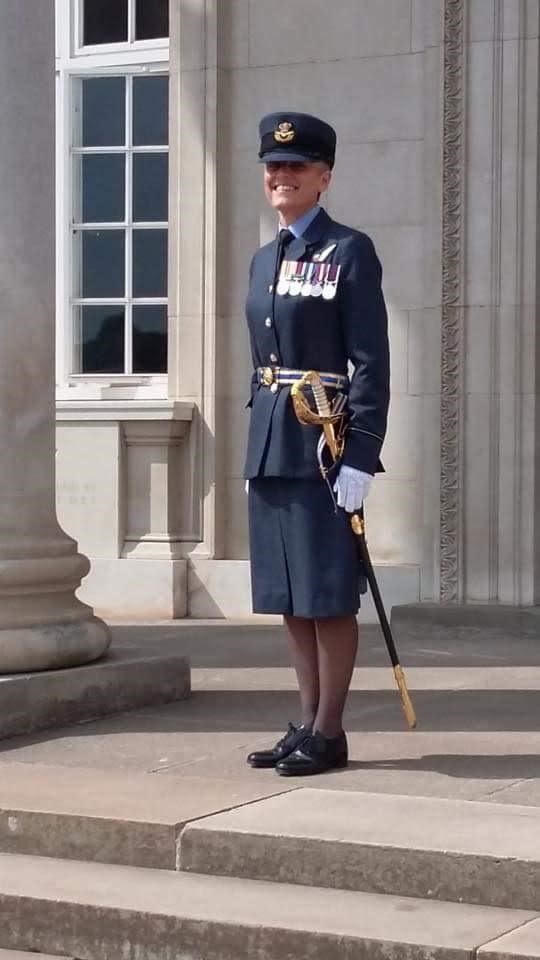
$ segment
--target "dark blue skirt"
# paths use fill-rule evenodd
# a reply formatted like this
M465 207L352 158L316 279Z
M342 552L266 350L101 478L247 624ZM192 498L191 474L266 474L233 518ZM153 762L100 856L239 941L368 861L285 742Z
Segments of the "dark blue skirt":
M249 481L249 531L253 612L269 614L285 614L308 618L322 618L356 614L360 605L360 593L366 592L366 581L359 559L348 515L341 508L336 512L328 487L322 479L293 479L273 477L259 477Z

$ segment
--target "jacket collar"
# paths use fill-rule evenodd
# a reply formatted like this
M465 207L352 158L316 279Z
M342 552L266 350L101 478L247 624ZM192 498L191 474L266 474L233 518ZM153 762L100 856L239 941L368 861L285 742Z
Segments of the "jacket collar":
M294 239L288 246L286 255L287 259L293 260L297 260L304 256L307 247L318 243L327 231L331 223L331 219L324 209L321 209L302 236Z

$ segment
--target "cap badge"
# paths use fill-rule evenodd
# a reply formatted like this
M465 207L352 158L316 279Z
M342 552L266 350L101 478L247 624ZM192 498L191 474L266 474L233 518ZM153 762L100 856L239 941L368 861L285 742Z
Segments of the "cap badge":
M277 128L274 132L274 139L279 143L289 143L293 141L295 136L295 132L292 123L288 121L283 121L278 124Z

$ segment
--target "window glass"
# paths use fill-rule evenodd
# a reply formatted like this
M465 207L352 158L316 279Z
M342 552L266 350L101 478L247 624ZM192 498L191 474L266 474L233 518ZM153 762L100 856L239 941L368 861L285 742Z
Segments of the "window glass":
M133 157L133 221L166 222L168 218L168 154L135 153Z
M164 373L167 369L167 307L163 305L133 305L133 372L138 373Z
M125 324L123 307L112 306L85 305L79 308L79 341L76 345L79 355L79 361L76 365L81 373L121 373L124 369L124 334Z
M76 219L86 223L123 221L125 217L125 154L93 154L77 158L75 162L80 165L80 175L82 203L80 212Z
M134 146L143 145L168 145L168 76L157 76L155 77L135 77L133 81L133 142Z
M161 38L168 37L169 33L169 0L136 0L136 39L140 40L144 39Z
M159 229L145 230L137 229L133 231L133 297L165 297L167 293L167 231Z
M125 77L96 77L82 80L82 146L123 146L125 142Z
M75 142L72 152L73 192L71 227L74 239L72 299L74 368L77 373L165 374L167 365L167 276L168 167L168 76L129 74L121 76L86 76L73 79ZM121 302L111 305L112 298Z
M128 0L84 0L84 45L120 42L126 42L128 38ZM144 3L154 6L153 0L143 0Z
M93 298L123 297L125 293L125 262L124 258L125 242L125 236L124 231L112 230L86 230L81 232L82 240L82 298Z

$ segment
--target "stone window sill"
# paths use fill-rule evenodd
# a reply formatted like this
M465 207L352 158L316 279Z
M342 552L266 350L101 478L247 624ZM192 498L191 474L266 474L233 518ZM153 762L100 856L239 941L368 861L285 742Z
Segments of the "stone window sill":
M56 401L56 422L73 421L141 421L145 420L154 421L191 421L193 417L194 404L190 401L170 400L75 400L71 401Z

